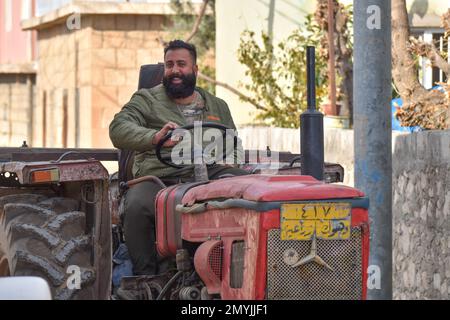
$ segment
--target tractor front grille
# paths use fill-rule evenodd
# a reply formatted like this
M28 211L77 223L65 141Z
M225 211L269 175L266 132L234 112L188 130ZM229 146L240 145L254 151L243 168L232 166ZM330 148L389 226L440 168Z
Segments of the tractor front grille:
M350 300L362 298L362 235L360 227L353 227L350 240L327 240L317 239L317 253L333 270L327 268L313 261L297 267L292 267L284 261L283 255L286 251L298 253L299 261L310 254L312 241L282 241L280 235L280 229L273 229L269 231L267 244L268 252L267 299L272 300Z
M219 280L222 280L222 268L223 244L220 240L211 251L208 257L208 261L211 269L215 275L216 275Z

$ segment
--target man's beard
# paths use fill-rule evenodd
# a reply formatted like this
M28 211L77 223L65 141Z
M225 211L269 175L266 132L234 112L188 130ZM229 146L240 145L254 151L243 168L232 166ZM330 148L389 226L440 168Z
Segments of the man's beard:
M191 96L194 92L196 85L196 77L194 73L191 73L186 75L172 75L163 78L163 84L167 95L172 99L178 99L185 98ZM174 84L172 81L173 78L177 78L181 79L181 83Z

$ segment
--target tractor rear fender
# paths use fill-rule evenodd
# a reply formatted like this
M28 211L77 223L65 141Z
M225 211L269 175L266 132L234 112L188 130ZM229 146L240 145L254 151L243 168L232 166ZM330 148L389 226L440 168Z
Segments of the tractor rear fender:
M82 181L103 180L107 180L109 177L108 173L100 161L94 160L70 160L68 161L23 162L8 162L0 163L0 187L17 187L21 185L33 185Z

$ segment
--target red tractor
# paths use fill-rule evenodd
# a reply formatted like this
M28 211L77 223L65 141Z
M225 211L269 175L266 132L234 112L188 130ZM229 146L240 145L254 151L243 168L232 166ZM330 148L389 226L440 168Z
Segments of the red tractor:
M156 199L156 230L157 248L161 257L169 261L167 271L157 275L123 277L113 292L111 287L112 267L112 252L120 246L122 239L120 230L121 192L146 179L160 181L152 176L129 180L128 166L132 160L130 153L122 152L119 174L109 177L100 160L118 160L117 150L2 148L0 152L0 276L34 275L47 279L55 299L179 299L183 300L224 299L365 299L369 246L368 200L363 193L353 188L331 183L344 180L342 166L317 162L324 179L318 180L308 174L308 154L299 155L280 153L276 170L264 169L264 159L251 163L248 151L243 167L249 171L248 176L230 177L214 181L198 181L170 185L161 190ZM141 70L142 79L150 78L154 83L161 71L160 64ZM302 139L309 134L302 131Z

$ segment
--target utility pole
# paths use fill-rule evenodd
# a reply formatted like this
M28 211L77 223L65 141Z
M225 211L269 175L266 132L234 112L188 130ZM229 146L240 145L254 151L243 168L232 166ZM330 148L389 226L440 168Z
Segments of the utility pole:
M354 0L354 7L354 143L355 165L355 186L366 194L370 201L369 215L371 236L369 265L368 272L368 299L392 299L392 177L391 124L390 104L391 96L391 0Z

